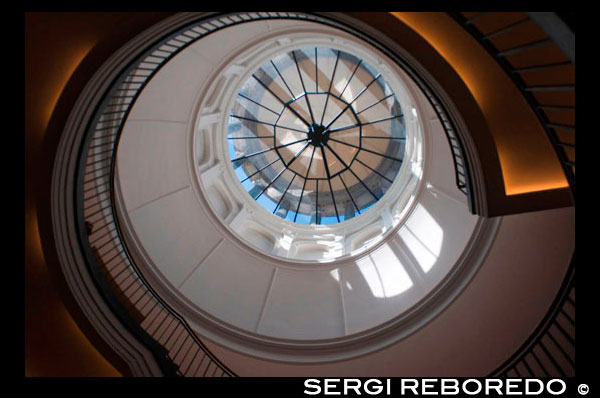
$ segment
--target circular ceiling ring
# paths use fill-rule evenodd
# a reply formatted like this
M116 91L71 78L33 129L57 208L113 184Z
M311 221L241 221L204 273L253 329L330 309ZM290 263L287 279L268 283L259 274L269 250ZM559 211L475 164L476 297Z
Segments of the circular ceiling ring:
M362 319L360 326L333 325L336 331L277 329L284 321L261 329L261 304L255 299L268 293L270 280L289 271L298 272L309 278L316 277L309 285L318 290L304 297L318 296L319 282L334 280L347 270L366 272L371 255L391 252L389 244L404 233L402 228L410 217L428 217L420 202L430 179L425 158L434 156L426 137L434 135L422 124L422 120L438 120L439 128L436 139L446 140L437 113L419 87L399 65L357 36L322 23L299 19L293 23L288 19L265 21L259 18L246 24L244 29L263 29L262 34L244 35L223 29L195 43L208 47L211 51L189 44L190 51L181 51L154 76L141 95L130 113L120 141L117 197L121 224L139 264L147 265L146 275L200 334L245 353L279 360L308 361L328 361L355 356L380 348L408 335L434 317L464 285L481 259L481 254L469 249L487 243L493 227L470 216L464 199L439 199L462 204L461 211L466 213L463 235L469 238L452 249L423 283L416 280L388 287L388 294L394 297L414 285L409 299L403 300L373 319ZM292 223L272 214L249 196L235 171L229 137L233 109L243 86L261 65L283 54L314 46L353 54L382 73L405 113L403 123L406 140L402 165L388 191L366 212L343 222L326 225ZM187 149L186 159L173 155L173 164L186 164L187 172L162 175L165 170L155 169L149 174L135 174L145 169L134 162L127 166L146 147L145 159L163 158L176 134ZM164 194L136 197L135 180L158 181L157 189L164 189L163 182L174 183L185 177L184 185L172 185ZM225 292L248 293L259 278L263 290L241 301L216 300L209 293L218 285L218 296ZM165 197L186 200L158 212L147 210L166 203ZM215 275L219 281L194 273L207 268L228 273ZM246 97L273 111L272 129L281 113L254 97ZM161 131L170 131L169 141L154 141ZM214 259L234 255L236 260L224 260L214 269ZM191 205L195 210L199 206L203 216L181 210ZM157 214L169 215L158 222L145 222ZM441 239L439 226L432 225L434 239ZM198 54L211 54L211 61L200 62ZM446 147L445 163L452 164L450 149ZM370 286L375 297L381 296L380 287ZM171 102L163 100L166 93L176 93ZM236 52L224 46L227 37ZM156 125L169 126L169 129L152 130ZM351 103L364 84L345 103ZM311 133L307 124L299 133ZM365 108L361 107L350 112L353 116ZM233 286L236 280L243 280L243 286ZM268 161L260 164L256 169L271 165ZM300 94L291 102L303 102ZM327 349L336 349L335 359ZM356 350L358 341L367 343ZM242 42L232 44L233 37ZM378 73L370 73L371 81Z
M298 13L238 13L197 18L189 15L167 28L149 33L144 45L152 44L135 59L128 58L126 70L119 69L118 75L104 80L99 100L87 110L85 124L79 131L82 149L77 144L77 161L68 164L79 164L77 181L73 183L77 198L84 198L77 206L77 222L74 228L79 231L79 240L87 247L85 255L88 261L93 262L95 252L91 242L101 233L120 241L114 245L119 251L114 255L124 260L132 277L148 286L154 286L150 292L161 299L158 305L173 311L167 303L172 304L169 289L159 285L147 269L139 270L145 264L138 261L135 245L127 236L127 223L118 212L124 208L119 192L114 192L114 186L120 182L116 172L115 153L120 145L125 122L135 120L131 112L140 99L139 95L154 77L183 50L200 38L208 37L226 27L245 24L250 21L274 21L278 20L311 21L351 34L389 56L390 52L365 35L329 17ZM195 330L216 341L234 340L238 337L256 342L265 353L275 346L284 349L299 350L307 354L306 361L325 361L333 359L322 357L318 350L327 347L345 347L346 352L339 352L336 358L351 357L378 349L400 339L424 324L443 308L467 281L470 272L477 268L467 256L457 261L457 266L442 279L440 284L402 316L395 316L371 328L340 338L310 342L253 335L207 313L199 323L189 321ZM315 261L285 261L275 255L268 256L242 243L249 256L257 256L269 263L283 264L282 267L302 267L312 270ZM344 257L333 257L316 266L330 268ZM98 209L82 192L95 192L94 200L106 205ZM422 86L426 83L419 80L416 85L424 90L428 100L432 92ZM187 319L193 319L184 308L175 307ZM359 353L350 346L364 341ZM360 217L355 217L341 224L359 223ZM327 45L343 49L343 43L335 42ZM368 249L372 251L383 244L381 240ZM361 253L352 253L352 248L345 254L359 257ZM405 65L393 56L394 65ZM226 136L218 145L226 148ZM274 357L281 359L287 356L280 353ZM427 174L417 168L416 175ZM353 47L346 50L355 53L357 48ZM439 291L452 291L440 296ZM437 300L434 310L430 307ZM168 108L169 104L165 103L162 108ZM97 273L94 277L103 277Z
M217 66L208 81L213 83L199 92L193 142L198 189L229 231L247 244L279 262L298 263L330 262L358 255L384 239L385 233L391 233L409 213L422 176L424 147L419 118L405 117L401 109L416 109L412 91L406 87L407 75L381 52L375 52L357 37L310 22L303 27L274 29L244 45L244 50ZM308 135L313 124L324 131L333 131L324 145L312 146ZM364 239L359 232L378 229L384 233ZM326 123L321 127L313 120L319 110ZM324 90L305 91L307 85L315 86L319 81ZM318 98L331 91L335 94L318 104ZM321 63L308 55L321 53ZM207 121L216 111L220 116ZM303 52L300 63L295 55ZM315 71L311 76L300 71ZM312 111L311 102L320 109ZM227 177L221 177L220 167ZM282 230L287 235L278 238Z

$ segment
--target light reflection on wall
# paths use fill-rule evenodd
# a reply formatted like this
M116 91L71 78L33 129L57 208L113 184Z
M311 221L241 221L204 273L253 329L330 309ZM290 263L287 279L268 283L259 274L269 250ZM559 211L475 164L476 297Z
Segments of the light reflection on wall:
M361 273L373 296L377 298L388 298L397 296L409 290L414 284L401 260L388 244L384 244L371 254L356 261L357 266ZM397 234L425 274L430 271L437 261L442 247L444 232L442 228L426 209L418 203L409 221L399 230ZM330 271L335 280L339 282L339 270Z
M63 90L72 74L84 58L95 44L94 42L82 44L80 48L74 49L71 58L66 58L63 65L61 65L62 70L62 74L58 73L55 74L51 84L49 82L47 97L47 101L43 111L43 128L46 128L51 116Z
M388 298L396 296L408 290L413 284L413 282L405 270L400 261L386 244L373 253L357 261L356 263L371 291L374 297L381 298Z
M98 40L94 26L76 36L69 30L82 21L88 21L98 18L92 14L81 14L57 13L54 21L51 13L26 13L26 110L26 129L25 134L27 171L26 175L25 246L26 250L25 277L25 375L38 377L55 376L122 376L119 372L97 349L87 338L65 307L51 278L42 248L35 197L33 188L37 183L40 155L48 124L63 91L73 73Z
M414 213L407 225L400 229L398 233L422 269L426 274L435 264L441 251L444 233L441 227L426 209L419 203L415 209Z

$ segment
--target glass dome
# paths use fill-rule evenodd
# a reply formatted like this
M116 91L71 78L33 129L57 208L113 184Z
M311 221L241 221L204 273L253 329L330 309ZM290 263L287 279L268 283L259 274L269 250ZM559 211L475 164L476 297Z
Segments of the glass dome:
M289 221L302 224L335 224L364 213L382 197L394 182L404 159L406 135L403 113L396 95L377 69L358 57L347 52L326 47L304 47L275 56L258 68L242 85L231 108L227 127L229 157L238 179L246 191L267 211Z

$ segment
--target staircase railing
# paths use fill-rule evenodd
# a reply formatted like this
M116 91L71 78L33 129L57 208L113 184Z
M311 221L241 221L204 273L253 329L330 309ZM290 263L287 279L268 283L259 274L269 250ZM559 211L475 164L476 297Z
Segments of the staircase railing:
M535 21L526 13L499 13L474 12L470 13L448 13L479 42L498 63L519 89L544 128L562 166L575 203L575 101L574 63L565 55L554 41L540 29L535 27ZM575 376L575 252L563 282L549 311L532 334L509 359L494 371L492 375L517 377L544 376ZM544 50L546 62L540 62L541 54Z
M528 26L536 24L526 13L497 13L481 12L479 13L448 13L485 48L517 86L544 128L557 154L574 197L575 191L575 91L574 64L548 36L537 32L533 39L524 32L532 34L532 30L523 30ZM477 26L489 18L497 18L499 14L508 14L490 31L483 31ZM539 62L541 56L546 57L547 62ZM515 35L511 40L507 40L508 35ZM500 45L510 43L508 47Z

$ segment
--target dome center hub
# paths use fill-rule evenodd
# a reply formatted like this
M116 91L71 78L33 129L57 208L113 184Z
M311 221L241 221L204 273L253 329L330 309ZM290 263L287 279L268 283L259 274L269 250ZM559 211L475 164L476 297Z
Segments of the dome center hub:
M319 124L312 124L308 133L308 138L310 143L315 146L324 146L329 138L329 131L326 131L325 127Z

